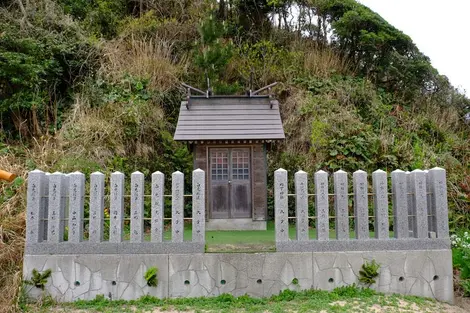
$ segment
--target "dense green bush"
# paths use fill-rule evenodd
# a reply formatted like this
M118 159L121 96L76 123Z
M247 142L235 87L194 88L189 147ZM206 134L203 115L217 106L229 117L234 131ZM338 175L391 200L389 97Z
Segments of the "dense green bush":
M462 289L465 296L470 296L470 235L468 231L462 231L458 234L453 234L451 237L452 248L453 262L454 267L457 268L460 274L459 277L460 278L459 283Z
M210 13L207 18L201 21L199 25L199 33L200 37L196 44L194 51L194 64L200 73L205 73L210 80L217 85L218 82L229 61L233 54L233 46L231 42L223 38L227 32L226 24L218 21L214 13ZM199 73L201 81L203 76Z
M39 135L45 131L53 131L60 127L62 113L69 106L71 98L70 90L80 79L88 74L95 66L95 57L92 46L84 38L80 28L74 23L65 23L63 15L58 7L55 12L44 12L39 8L31 22L35 24L24 28L14 15L4 11L0 11L0 28L2 32L0 38L0 111L3 129L11 135L18 135L28 137L32 135ZM57 20L45 20L45 15L54 13Z
M119 24L126 15L128 9L126 0L60 0L58 1L63 7L65 12L69 14L79 21L91 33L98 37L103 36L107 38L111 38L117 34Z

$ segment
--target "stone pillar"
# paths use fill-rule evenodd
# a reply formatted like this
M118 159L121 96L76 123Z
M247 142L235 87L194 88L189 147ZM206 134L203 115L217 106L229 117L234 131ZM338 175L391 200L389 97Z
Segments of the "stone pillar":
M63 241L64 237L64 233L65 225L64 221L65 211L65 196L66 190L65 175L59 172L49 175L49 195L48 230L48 242L55 243Z
M349 240L349 226L348 203L348 190L347 173L341 170L334 173L334 190L335 218L335 222L336 238L339 240Z
M172 242L183 242L184 238L184 174L178 171L172 174Z
M436 238L436 224L435 215L433 211L431 190L430 175L428 170L424 170L426 183L427 206L428 224L429 238Z
M63 190L64 188L63 201L63 220L60 226L64 228L64 237L68 238L69 234L68 224L69 220L69 190L70 174L64 174L64 183Z
M373 188L374 208L375 221L374 226L375 238L380 239L389 239L389 223L388 200L387 172L380 170L378 170L372 173Z
M93 243L98 243L103 241L104 215L104 191L105 175L99 172L95 172L90 175L90 206L89 229L89 241Z
M300 241L309 241L309 231L308 208L308 176L306 172L299 170L295 175L295 183L296 205L296 239Z
M39 170L35 170L28 173L27 204L26 231L26 244L42 242L44 234L44 224L42 220L44 212L44 205L43 197L45 197L45 186L48 182L45 173Z
M436 226L435 229L437 238L449 238L448 207L447 191L446 178L446 171L441 168L435 167L429 171L429 182L431 194L431 206L433 214L435 217Z
M69 219L68 223L69 227L68 234L68 242L78 243L83 241L84 215L84 206L85 184L85 175L79 172L75 172L69 175Z
M202 169L197 169L193 171L192 184L192 241L194 242L205 243L205 173Z
M119 243L123 241L124 229L124 204L125 182L125 175L120 172L115 172L111 174L110 183L110 234L109 241L112 243Z
M135 243L139 243L144 241L144 219L143 221L144 213L144 174L138 171L131 174L131 220L130 224L131 230L130 242Z
M163 238L164 204L164 174L158 171L152 174L152 183L151 210L151 242L163 242Z
M414 227L413 226L415 223L415 217L413 211L414 204L413 203L413 194L411 178L411 174L408 170L406 173L407 193L407 197L406 195L407 200L408 214L408 225L409 229L408 233L408 237L414 237L415 231Z
M426 180L425 173L420 170L415 170L411 172L411 177L413 196L413 202L414 206L413 208L414 222L413 226L414 230L414 236L417 238L428 238L428 227L427 204L427 193Z
M49 178L51 174L51 173L47 172L45 173L44 186L44 196L42 200L41 207L43 212L41 212L42 224L41 229L42 227L43 233L43 241L47 241L48 232L49 202Z
M360 170L353 173L353 182L354 204L355 225L355 229L356 239L366 239L370 238L369 233L368 194L368 187L367 172Z
M281 168L276 170L274 174L274 195L275 217L275 236L276 242L285 242L289 241L289 237L288 216L288 190L287 171Z
M328 189L328 174L324 171L321 170L316 172L314 176L315 184L315 190L316 224L316 228L317 240L329 240L329 212Z
M405 172L397 169L391 173L392 185L392 200L394 220L394 237L401 239L410 237L409 236L408 205L408 197L407 180L407 176Z

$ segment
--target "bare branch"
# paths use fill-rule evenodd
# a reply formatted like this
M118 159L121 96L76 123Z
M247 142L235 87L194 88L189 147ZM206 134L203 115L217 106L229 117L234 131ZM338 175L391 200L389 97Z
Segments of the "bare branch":
M26 24L27 26L32 27L32 26L29 22L27 18L27 12L22 2L22 0L16 0L16 2L18 5L23 15L23 19L22 17L21 22L22 25ZM27 3L28 5L28 2Z

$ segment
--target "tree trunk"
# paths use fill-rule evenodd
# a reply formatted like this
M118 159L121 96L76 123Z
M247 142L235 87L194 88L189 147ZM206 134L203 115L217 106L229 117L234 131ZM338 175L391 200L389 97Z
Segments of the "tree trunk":
M219 20L225 21L226 19L226 5L225 0L219 0L219 5L218 16Z
M38 136L42 135L42 132L39 123L37 115L37 110L34 106L31 110L31 119L32 123L33 133L34 136Z
M11 111L13 123L20 136L20 138L27 137L28 137L29 134L27 122L27 119L25 118L24 117L19 109L15 109Z

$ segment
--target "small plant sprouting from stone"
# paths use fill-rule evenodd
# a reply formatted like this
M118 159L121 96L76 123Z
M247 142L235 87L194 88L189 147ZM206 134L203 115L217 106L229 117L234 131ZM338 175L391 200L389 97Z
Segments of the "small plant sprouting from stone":
M359 271L359 281L363 283L369 287L376 282L375 278L378 277L379 273L380 265L374 260L373 259L370 263L366 262L362 265L362 270Z
M292 280L292 284L296 286L300 285L299 284L299 280L296 278L295 278Z
M43 290L44 290L46 283L47 285L48 278L51 276L52 272L50 268L46 270L42 273L37 270L38 269L33 269L32 271L32 275L30 280L25 280L25 284L34 286Z
M147 282L147 285L151 287L157 287L158 283L158 278L157 276L158 272L158 268L156 267L149 267L145 273L144 277Z

